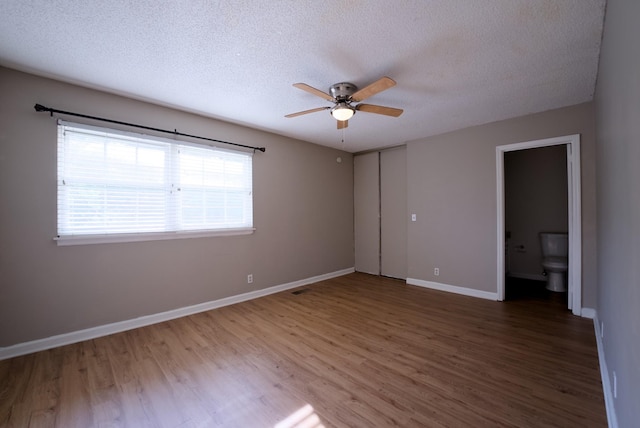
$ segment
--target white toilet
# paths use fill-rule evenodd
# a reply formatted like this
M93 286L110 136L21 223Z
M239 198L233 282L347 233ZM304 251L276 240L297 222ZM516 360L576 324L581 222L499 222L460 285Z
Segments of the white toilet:
M544 270L547 275L547 284L546 288L551 291L558 292L567 292L565 276L568 268L568 233L546 233L542 232L540 236L542 255L542 265Z

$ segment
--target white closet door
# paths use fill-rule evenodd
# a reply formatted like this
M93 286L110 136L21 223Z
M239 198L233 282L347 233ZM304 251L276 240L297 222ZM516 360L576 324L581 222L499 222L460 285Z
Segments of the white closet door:
M381 235L380 270L382 275L402 279L407 279L407 222L408 218L407 209L407 169L406 146L397 148L380 152L380 231Z
M380 219L379 152L368 153L354 157L354 218L355 240L355 270L361 272L380 275Z

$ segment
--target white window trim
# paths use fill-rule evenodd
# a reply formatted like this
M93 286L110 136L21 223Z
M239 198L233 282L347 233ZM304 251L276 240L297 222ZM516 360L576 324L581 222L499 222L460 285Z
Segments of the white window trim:
M91 235L54 237L57 246L66 246L92 244L119 243L182 239L224 236L236 236L253 234L256 228L237 228L232 229L189 231L163 232L155 232L116 234Z

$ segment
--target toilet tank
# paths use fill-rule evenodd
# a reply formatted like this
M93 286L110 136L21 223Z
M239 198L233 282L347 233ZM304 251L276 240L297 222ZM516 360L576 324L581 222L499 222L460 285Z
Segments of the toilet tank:
M568 257L568 233L556 233L542 232L540 235L541 248L543 257Z

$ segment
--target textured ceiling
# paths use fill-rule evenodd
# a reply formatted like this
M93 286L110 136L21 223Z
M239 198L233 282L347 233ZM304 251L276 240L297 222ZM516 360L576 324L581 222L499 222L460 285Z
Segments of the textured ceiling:
M0 2L0 65L141 99L352 152L388 146L471 126L588 101L594 94L605 5L605 0L390 0L203 1L114 0L102 2L79 0L4 0ZM285 114L332 104L291 86L300 81L327 92L332 83L348 81L362 87L386 75L397 81L397 86L368 98L366 102L405 109L399 119L358 111L343 134L326 111L285 119Z

